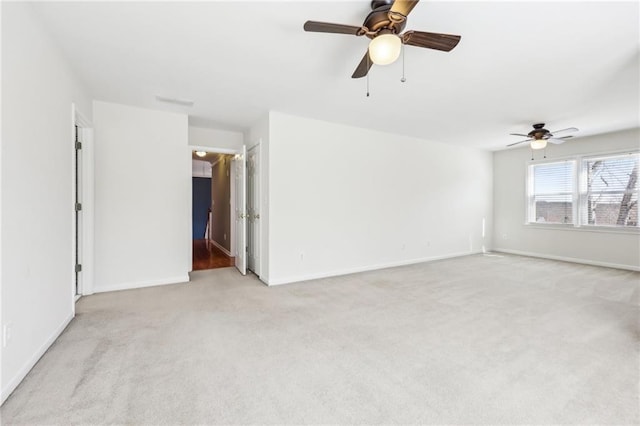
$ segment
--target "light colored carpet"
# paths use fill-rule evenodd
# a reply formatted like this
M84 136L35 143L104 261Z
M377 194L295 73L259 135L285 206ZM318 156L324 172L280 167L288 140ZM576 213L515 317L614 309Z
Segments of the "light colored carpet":
M131 424L259 424L272 423L407 424L552 423L631 424L639 422L639 273L508 255L479 255L269 288L252 277L242 277L231 268L193 273L192 283L94 295L78 301L78 316L1 408L2 424L126 423Z

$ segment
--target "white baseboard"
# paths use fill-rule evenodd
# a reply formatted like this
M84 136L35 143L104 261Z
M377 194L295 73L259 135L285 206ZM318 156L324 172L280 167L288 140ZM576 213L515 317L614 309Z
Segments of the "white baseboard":
M135 282L123 283L111 285L96 287L93 288L94 293L100 293L105 292L127 290L141 288L164 285L183 283L189 282L189 278L188 274L180 276L165 278L161 279Z
M0 404L3 404L5 401L17 387L36 364L39 360L65 329L74 317L72 312L54 331L50 336L24 365L19 370L1 391L0 399L1 398Z
M640 271L640 267L639 266L597 261L587 259L575 258L563 256L559 256L523 251L499 248L495 248L491 251L532 257L576 263L597 266L634 271Z
M219 243L212 239L209 239L210 242L226 254L227 256L232 257L234 256L225 248L219 244Z
M327 272L317 273L281 278L262 280L269 286L279 285L312 280L369 271L420 263L464 256L482 253L482 251L476 251L472 252L463 252L415 259L405 260L353 268L349 268Z

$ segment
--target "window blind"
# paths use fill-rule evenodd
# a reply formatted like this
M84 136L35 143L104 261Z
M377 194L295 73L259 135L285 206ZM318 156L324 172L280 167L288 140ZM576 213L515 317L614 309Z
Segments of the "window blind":
M640 160L640 154L636 153L623 155L594 158L586 158L582 160L583 181L581 195L582 225L638 227L638 197L639 193L638 176L638 171Z

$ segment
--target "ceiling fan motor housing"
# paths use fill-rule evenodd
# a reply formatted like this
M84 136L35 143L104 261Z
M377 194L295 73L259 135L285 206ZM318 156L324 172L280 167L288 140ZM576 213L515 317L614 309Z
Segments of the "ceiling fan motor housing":
M400 22L392 22L389 16L389 11L394 1L373 1L372 4L373 11L368 14L363 24L370 32L365 35L371 39L375 38L381 30L388 30L393 33L398 34L406 27L406 18ZM374 8L377 3L379 5Z
M540 123L532 125L535 129L528 133L529 137L534 139L537 140L544 139L548 139L553 136L552 135L548 130L544 128L545 123Z

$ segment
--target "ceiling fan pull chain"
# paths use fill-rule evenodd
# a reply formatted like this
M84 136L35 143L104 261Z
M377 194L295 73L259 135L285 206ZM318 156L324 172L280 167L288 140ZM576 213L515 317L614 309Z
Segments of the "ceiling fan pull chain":
M366 96L368 97L370 96L369 89L369 72L367 72L366 77ZM369 64L370 58L368 52L367 55L367 69L370 69L370 62Z
M533 162L534 158L534 153L533 149L530 149L531 153L531 159Z
M402 44L402 76L400 81L403 83L406 82L405 73L405 46L406 45Z

